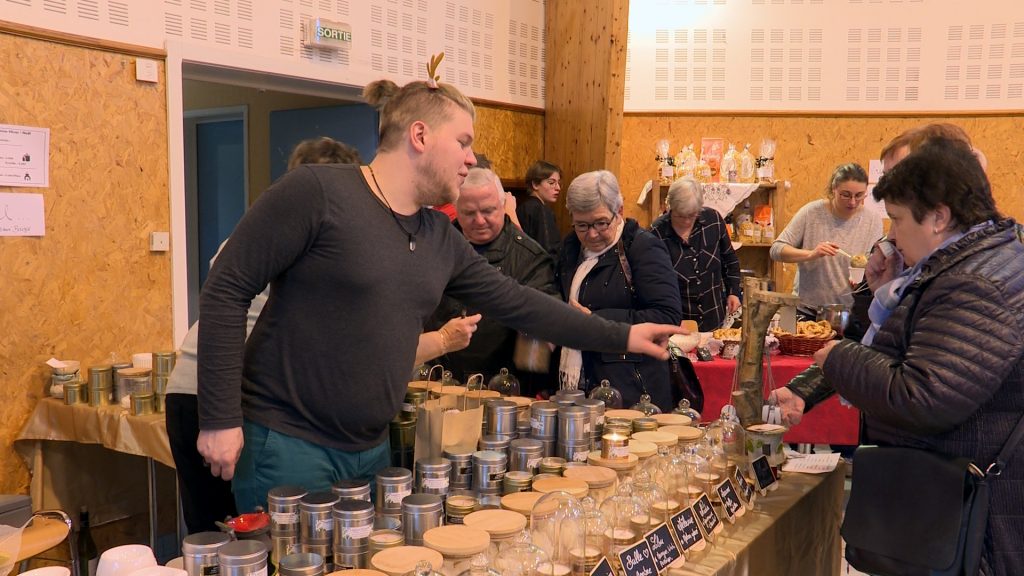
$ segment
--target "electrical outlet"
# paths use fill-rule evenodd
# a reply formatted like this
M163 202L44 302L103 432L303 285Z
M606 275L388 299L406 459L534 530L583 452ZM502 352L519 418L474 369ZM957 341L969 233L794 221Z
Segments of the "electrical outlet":
M150 232L150 252L165 252L169 250L169 232Z
M136 58L136 79L139 81L156 83L159 82L159 69L158 62L155 60L140 58Z

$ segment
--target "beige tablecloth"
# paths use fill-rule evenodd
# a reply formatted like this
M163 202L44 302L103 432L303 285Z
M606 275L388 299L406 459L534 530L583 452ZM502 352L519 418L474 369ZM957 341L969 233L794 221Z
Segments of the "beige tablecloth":
M841 462L837 470L825 475L787 473L779 483L779 488L758 499L753 510L748 512L733 525L727 523L712 546L690 558L681 568L669 570L670 576L711 575L794 576L801 575L816 576L839 575L841 570L841 542L839 532L841 520L845 473Z

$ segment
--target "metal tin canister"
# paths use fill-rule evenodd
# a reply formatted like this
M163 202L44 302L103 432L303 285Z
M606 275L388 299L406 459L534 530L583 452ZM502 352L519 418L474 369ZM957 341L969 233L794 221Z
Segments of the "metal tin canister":
M406 545L423 546L423 534L428 530L444 525L444 506L442 498L435 494L414 494L405 498L402 503L402 524Z
M392 420L389 424L389 428L391 452L391 462L393 466L410 469L414 466L414 455L416 428L416 419L410 420Z
M118 362L112 364L113 381L114 389L113 395L115 404L119 404L123 398L130 395L131 390L121 382L121 370L132 367L131 362Z
M478 443L479 450L484 451L496 451L508 454L511 438L503 435L486 435L481 437Z
M279 576L323 576L325 573L325 561L323 557L318 554L308 553L294 553L285 556L281 559L277 566Z
M133 394L131 395L132 405L132 414L137 416L153 414L155 410L155 399L153 393L145 394Z
M543 448L542 452L544 457L556 457L557 439L543 439L539 440L542 444Z
M300 545L300 550L296 553L302 553L311 554L319 556L323 559L325 573L329 573L334 571L334 559L332 547L331 543L321 544L307 544L305 543Z
M89 404L92 406L107 406L113 404L113 392L114 390L112 366L108 364L90 367L88 372Z
M542 440L555 440L558 436L558 406L552 402L535 402L530 406L531 430L531 437Z
M521 438L512 441L509 446L509 471L520 471L527 472L531 475L536 474L540 461L544 456L543 451L544 447L541 441L534 439L529 439Z
M338 496L340 500L352 499L357 500L372 501L370 485L369 481L364 480L342 479L333 483L331 491Z
M451 474L450 491L461 490L472 490L472 452L456 453L444 451L444 458L448 459L452 465Z
M558 433L557 437L560 444L577 444L586 441L589 445L590 439L590 432L589 417L590 411L586 408L578 406L568 406L566 407L561 407L558 412Z
M478 504L477 498L471 494L460 494L456 495L451 495L447 500L445 504L446 512L446 524L463 524L465 516L477 510Z
M518 492L531 491L532 481L534 476L531 472L521 471L508 471L503 480L503 487L502 494L505 495Z
M303 545L331 545L333 541L334 526L332 512L332 507L338 500L338 496L331 492L314 492L302 496L299 501L300 541ZM315 550L305 550L315 552Z
M160 414L165 412L165 393L154 393L154 412Z
M573 390L565 389L557 391L556 396L560 398L564 398L572 400L574 403L578 404L582 400L586 399L586 394L583 390L575 389Z
M507 456L503 453L495 451L478 451L473 454L473 490L482 495L486 494L501 495L502 481L507 470Z
M588 460L591 449L591 441L587 439L581 442L565 443L559 441L558 446L558 456L564 459L567 463L574 462L580 462L584 463Z
M375 509L373 503L363 500L347 499L337 501L332 508L332 513L334 521L334 537L333 542L334 564L339 567L365 568L368 558L367 554L369 550L369 538L374 528Z
M424 403L428 398L428 394L426 390L410 389L406 392L402 406L398 416L398 420L409 421L415 421L417 418L417 413L418 407Z
M640 417L642 418L637 418L632 421L632 432L651 431L657 431L659 427L657 422L654 418L648 417Z
M551 474L560 476L566 463L566 459L559 457L544 457L539 464L539 474Z
M271 534L285 536L298 536L300 530L299 511L299 501L309 493L306 489L296 486L279 486L268 491L268 511L271 521Z
M70 381L64 384L64 401L66 405L81 404L88 404L88 393L85 382L78 381L72 382Z
M578 406L588 409L589 413L589 418L591 438L600 438L603 433L605 422L605 404L602 400L594 399L584 399L577 402Z
M443 499L449 493L452 470L452 462L445 458L431 458L421 460L416 462L415 479L415 491L419 493L440 495Z
M270 534L271 548L271 562L276 564L284 557L290 554L301 552L301 546L300 539L297 533L294 535L280 535Z
M413 474L408 468L390 467L379 471L376 476L376 509L378 513L389 515L401 515L401 503L404 498L412 493L413 481Z
M262 542L255 540L237 540L222 545L218 550L219 576L265 576L267 572L267 561L268 553L267 548Z
M484 405L484 411L486 415L487 423L486 433L490 435L499 435L512 437L516 434L517 424L517 416L518 404L512 401L500 399L492 399L486 401Z
M374 531L369 535L368 555L371 559L377 553L385 549L405 545L404 533L400 530L388 529L379 529Z
M168 377L173 370L176 360L176 352L172 350L170 351L160 351L152 353L153 359L153 373L154 377Z
M192 534L185 537L182 544L183 567L190 576L216 576L219 572L218 549L232 540L227 533L210 531Z

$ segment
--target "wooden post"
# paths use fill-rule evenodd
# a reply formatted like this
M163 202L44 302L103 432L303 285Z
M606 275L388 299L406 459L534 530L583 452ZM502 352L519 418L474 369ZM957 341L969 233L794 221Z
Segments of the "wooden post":
M762 363L764 348L764 338L772 318L780 306L785 305L797 306L799 298L793 295L761 290L764 280L748 276L744 281L744 300L742 320L741 346L737 361L737 387L732 393L732 400L742 425L745 427L762 422L762 408L764 403Z

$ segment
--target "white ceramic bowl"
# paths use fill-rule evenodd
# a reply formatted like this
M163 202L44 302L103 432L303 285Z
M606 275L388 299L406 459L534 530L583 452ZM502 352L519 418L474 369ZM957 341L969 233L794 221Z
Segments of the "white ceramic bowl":
M71 572L69 568L62 566L49 566L30 570L20 573L20 576L70 576Z
M100 557L95 576L126 576L147 567L158 566L152 550L146 545L133 545L120 546L106 550Z

